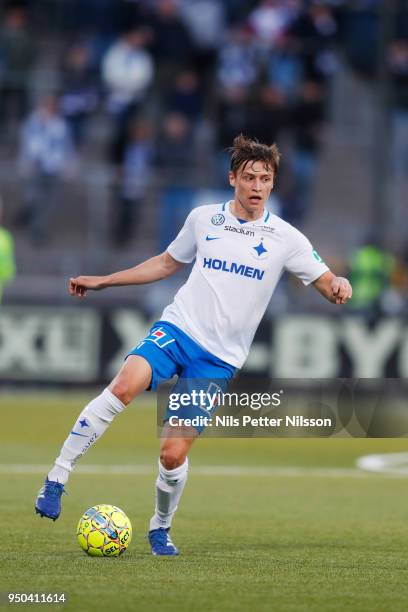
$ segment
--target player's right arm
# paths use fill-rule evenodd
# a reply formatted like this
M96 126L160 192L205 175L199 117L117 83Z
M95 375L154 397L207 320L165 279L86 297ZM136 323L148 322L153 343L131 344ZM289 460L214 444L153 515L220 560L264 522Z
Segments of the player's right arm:
M196 241L194 229L194 221L198 212L197 208L191 211L187 218L183 227L166 251L132 268L106 276L81 276L69 279L69 293L74 296L82 297L86 295L87 290L100 290L108 287L147 284L166 278L174 274L185 265L192 262L196 253Z
M155 256L132 268L114 273L106 276L79 276L75 278L70 278L68 288L70 295L78 297L84 297L88 290L100 290L109 287L120 286L137 285L151 283L168 277L172 275L182 268L185 264L175 259L166 251L159 255Z

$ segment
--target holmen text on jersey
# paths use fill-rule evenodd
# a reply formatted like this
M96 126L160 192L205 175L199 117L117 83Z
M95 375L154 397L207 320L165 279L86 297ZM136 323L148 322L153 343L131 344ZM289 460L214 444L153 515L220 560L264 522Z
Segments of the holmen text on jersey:
M239 264L235 262L228 263L227 261L218 259L206 258L204 256L203 263L203 267L211 268L215 270L219 270L252 278L259 280L262 280L265 271L255 268L243 264Z

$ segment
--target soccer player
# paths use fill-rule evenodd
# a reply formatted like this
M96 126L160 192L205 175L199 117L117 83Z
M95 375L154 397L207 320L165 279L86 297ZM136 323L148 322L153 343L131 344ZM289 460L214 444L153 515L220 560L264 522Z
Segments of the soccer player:
M107 388L87 405L77 419L39 493L35 507L38 514L57 520L61 510L61 495L76 462L104 432L116 416L140 393L177 374L181 382L186 379L214 379L227 382L244 363L256 330L283 270L287 270L301 279L305 285L311 284L333 304L344 304L351 298L352 290L347 279L335 276L322 261L304 235L287 223L264 208L273 187L279 165L280 154L276 145L268 146L240 135L235 139L231 152L230 186L234 188L234 199L228 202L197 207L189 214L181 231L166 251L130 269L105 276L80 276L69 280L69 293L82 299L89 290L100 290L109 287L150 283L170 276L195 259L189 278L145 338L128 355L120 371ZM156 484L156 508L149 527L149 539L153 555L178 555L178 550L170 539L169 530L187 479L189 448L204 428L188 428L190 435L180 435L178 426L171 426L166 418L160 447L159 472ZM202 408L189 406L184 413L191 417ZM183 419L182 408L177 415Z

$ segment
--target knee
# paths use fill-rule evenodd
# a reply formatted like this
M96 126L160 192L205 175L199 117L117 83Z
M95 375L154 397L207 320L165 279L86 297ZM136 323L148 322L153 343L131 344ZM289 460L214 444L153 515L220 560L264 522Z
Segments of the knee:
M114 380L108 387L112 394L114 395L126 406L131 402L133 398L130 387L126 381L120 378Z
M160 452L160 463L165 469L170 470L174 469L180 466L184 463L186 458L186 454L185 449L177 446L164 446Z

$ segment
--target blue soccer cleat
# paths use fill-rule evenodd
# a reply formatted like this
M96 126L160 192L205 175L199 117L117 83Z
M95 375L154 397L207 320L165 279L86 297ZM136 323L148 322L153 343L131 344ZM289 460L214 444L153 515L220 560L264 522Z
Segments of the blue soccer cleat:
M35 505L35 509L36 513L51 519L55 521L59 517L61 510L61 495L65 492L63 484L53 481L49 481L47 477L44 484L40 490Z
M168 533L169 529L160 528L149 531L148 536L149 541L151 546L152 554L156 556L174 556L179 555L179 551L173 543Z

